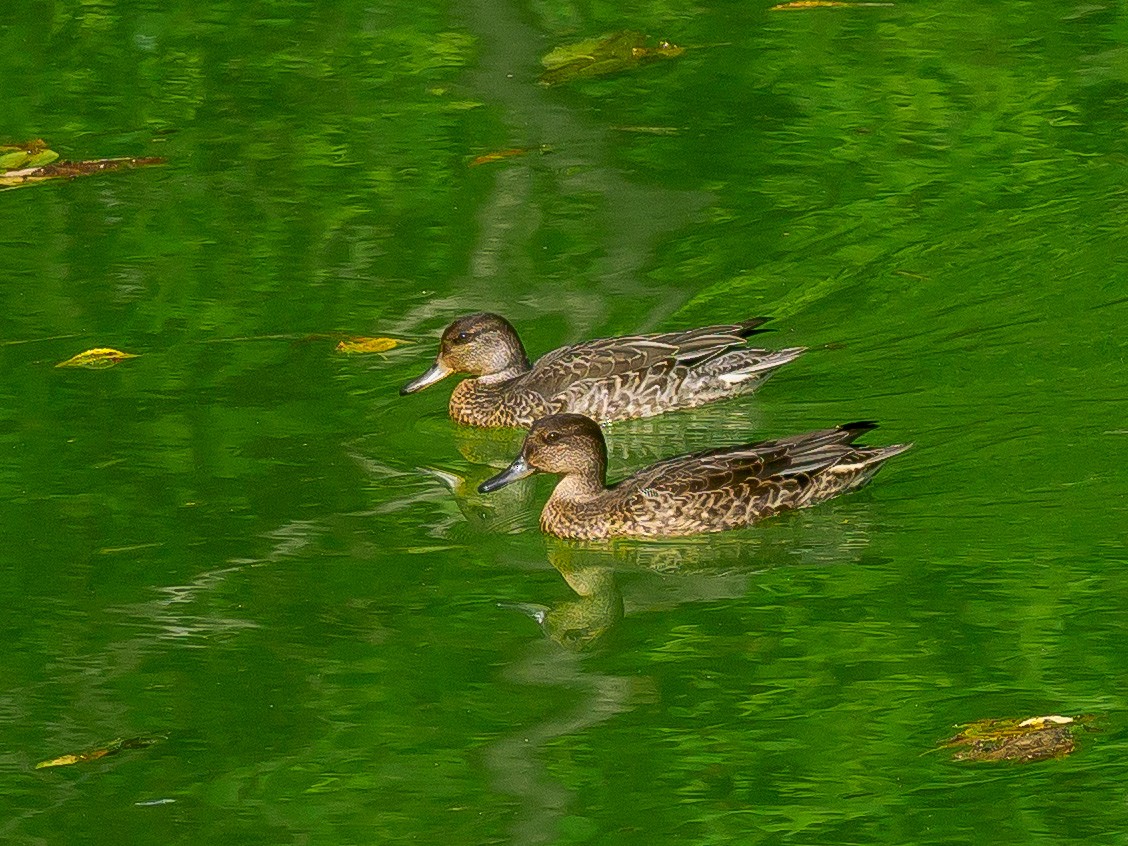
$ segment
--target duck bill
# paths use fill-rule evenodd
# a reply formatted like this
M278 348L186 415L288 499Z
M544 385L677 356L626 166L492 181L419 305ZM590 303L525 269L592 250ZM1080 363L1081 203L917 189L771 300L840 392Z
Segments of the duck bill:
M481 493L489 493L497 490L510 483L534 474L536 470L528 464L523 456L519 456L508 468L480 484L477 490Z
M401 388L400 394L405 395L413 393L423 389L441 380L451 373L451 369L440 361L436 360L435 364L427 371Z

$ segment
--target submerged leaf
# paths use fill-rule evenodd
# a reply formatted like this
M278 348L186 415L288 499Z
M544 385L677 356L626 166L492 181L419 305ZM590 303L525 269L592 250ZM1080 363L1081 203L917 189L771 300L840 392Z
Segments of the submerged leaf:
M1022 719L988 719L976 721L960 727L962 731L940 743L941 748L967 747L953 753L953 759L960 761L1004 761L1033 762L1069 755L1075 748L1073 731L1088 719L1051 715Z
M552 151L551 145L541 145L537 147L512 148L479 155L469 162L469 167L473 167L506 159L524 155L534 151L538 151L542 153L547 153Z
M402 342L395 339L383 337L371 338L358 337L339 341L335 351L347 354L358 354L379 353L392 349Z
M76 764L95 760L115 754L128 749L139 749L148 747L167 738L159 736L142 736L129 738L116 738L103 746L77 753L71 753L37 763L34 769L39 769Z
M674 58L682 54L684 49L664 40L656 46L648 46L646 36L636 31L625 30L596 39L590 39L556 48L541 59L546 69L537 80L542 84L551 85L629 70L646 61Z
M123 352L110 348L94 348L78 354L65 361L58 363L55 367L84 367L96 369L110 367L121 361L136 357L137 355Z
M648 126L626 125L617 125L611 127L612 130L622 132L640 134L669 136L676 135L683 131L683 127L669 126Z
M770 7L769 11L835 7L890 7L895 4L891 2L847 2L843 0L793 0L793 2L787 2Z

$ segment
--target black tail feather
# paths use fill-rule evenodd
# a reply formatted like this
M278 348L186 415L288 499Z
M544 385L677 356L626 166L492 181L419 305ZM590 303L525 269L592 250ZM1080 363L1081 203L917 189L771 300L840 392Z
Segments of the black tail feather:
M859 436L863 433L877 428L879 424L875 421L856 421L840 425L837 428L842 431L855 433L855 437Z
M769 322L773 318L765 316L747 319L737 324L736 334L745 338L758 334L775 331L773 328L759 328L765 323Z

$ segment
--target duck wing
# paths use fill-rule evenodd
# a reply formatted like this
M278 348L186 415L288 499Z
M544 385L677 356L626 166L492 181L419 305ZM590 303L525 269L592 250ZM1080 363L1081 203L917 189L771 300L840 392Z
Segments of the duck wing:
M684 331L599 339L563 347L542 356L520 380L546 396L559 394L578 382L601 381L658 368L672 369L677 364L691 364L706 360L736 347L744 347L746 338L767 318L755 318L741 323L703 327Z
M749 492L764 485L774 485L790 479L804 483L822 471L843 463L867 462L883 450L852 446L852 442L863 433L875 428L876 424L866 421L750 445L710 450L669 459L646 468L619 483L616 488L623 496L635 491L644 492L663 491L676 496L742 489Z

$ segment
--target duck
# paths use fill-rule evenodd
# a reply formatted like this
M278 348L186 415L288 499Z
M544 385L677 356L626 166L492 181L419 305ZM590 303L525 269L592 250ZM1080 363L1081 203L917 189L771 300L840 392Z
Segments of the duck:
M813 505L864 486L887 460L911 448L911 442L877 447L857 445L853 441L878 425L871 421L860 421L760 443L709 450L667 459L637 472L614 485L606 485L607 450L604 436L597 422L583 415L567 413L547 416L535 422L527 434L519 455L505 470L480 484L479 490L485 494L540 471L561 477L541 513L540 526L545 533L568 539L595 540L624 537L671 537L723 531L749 526L778 513Z
M745 342L768 318L755 318L736 323L678 331L598 339L558 348L531 364L514 326L501 315L484 312L459 317L444 330L433 367L401 388L401 396L420 391L455 373L470 374L452 391L448 415L459 424L482 427L529 427L539 418L558 413L578 413L605 422L652 416L676 409L684 409L752 392L779 367L799 357L807 348L797 347L774 350L748 348Z

